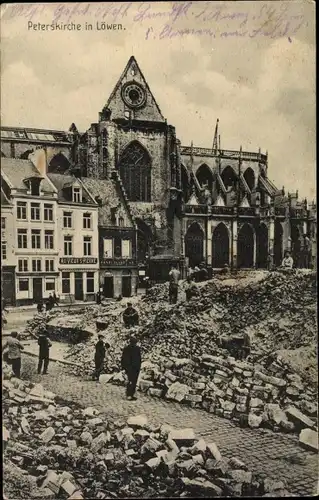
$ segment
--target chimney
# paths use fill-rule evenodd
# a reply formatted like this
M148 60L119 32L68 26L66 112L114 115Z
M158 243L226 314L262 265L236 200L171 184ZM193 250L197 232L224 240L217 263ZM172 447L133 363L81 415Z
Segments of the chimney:
M43 149L36 149L34 152L29 155L29 158L40 173L42 176L46 176L47 172L47 166L46 151Z

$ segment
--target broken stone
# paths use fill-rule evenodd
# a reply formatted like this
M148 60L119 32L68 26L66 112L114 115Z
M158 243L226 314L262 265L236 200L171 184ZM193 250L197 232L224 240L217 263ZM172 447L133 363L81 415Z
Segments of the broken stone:
M104 384L108 383L112 380L114 375L112 374L101 374L99 379L100 383Z
M184 384L178 383L180 382L174 382L169 388L167 392L165 398L170 399L180 402L184 399L186 394L189 394L190 390L190 387Z
M95 427L99 425L103 424L103 420L101 418L97 417L96 418L90 419L87 423L88 426L91 427Z
M291 406L289 406L286 411L287 417L299 426L313 428L315 424L314 423L310 418L305 415L299 410L295 407Z
M86 431L84 431L80 436L80 441L86 444L91 444L93 440L92 434L90 432Z
M194 444L195 439L196 439L194 431L192 428L186 428L184 429L176 429L171 431L168 437L169 439L175 441L176 445L178 446L182 446L183 444L189 446L193 444Z
M141 454L144 454L148 452L154 453L159 450L163 446L161 442L151 437L147 439L147 440L143 445L141 448Z
M108 441L108 437L106 433L103 432L100 434L94 439L93 440L91 444L91 449L93 453L98 453Z
M48 443L54 437L55 433L55 431L53 427L48 427L40 436L40 438L44 443Z
M249 427L253 428L257 428L261 425L262 421L262 416L259 416L252 413L249 413L248 418L248 423Z
M161 458L159 457L156 457L152 458L146 462L146 465L152 470L156 469L160 464L161 462Z
M161 398L163 394L163 389L159 389L157 388L151 387L148 391L147 393L151 396L153 397L157 397Z
M216 444L212 442L207 444L207 450L212 457L218 462L218 461L222 460L222 457L220 453Z
M76 449L77 448L77 444L75 440L68 440L66 441L68 448L72 449Z
M299 441L300 443L304 448L309 449L316 452L318 451L318 434L316 431L307 428L302 430L299 436Z
M72 495L75 492L76 488L73 483L70 482L72 481L67 480L63 482L61 487L68 495Z
M53 471L49 471L49 472L42 486L42 487L46 487L48 488L56 494L58 494L60 489L60 483L59 476Z
M92 407L89 407L83 410L82 411L83 416L86 416L93 417L99 414L99 411Z
M127 425L131 427L140 427L142 428L147 426L148 422L148 420L146 416L144 415L139 415L131 417L127 420Z

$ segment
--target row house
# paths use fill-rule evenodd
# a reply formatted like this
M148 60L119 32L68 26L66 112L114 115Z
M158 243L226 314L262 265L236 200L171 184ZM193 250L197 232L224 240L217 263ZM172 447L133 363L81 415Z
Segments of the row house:
M99 245L100 279L99 277L100 289L103 295L108 298L115 297L128 297L135 294L138 286L137 247L137 228L123 189L115 170L111 175L111 179L97 179L84 177L81 179L84 185L95 198L98 204L98 223Z
M58 246L56 225L57 209L57 191L49 179L41 174L30 160L23 160L7 158L2 158L1 167L2 190L12 206L12 214L10 222L6 221L10 233L13 246L6 249L11 253L13 248L15 253L10 255L11 269L15 266L15 271L11 273L12 288L6 287L8 291L3 295L8 296L10 303L27 304L48 297L50 293L57 290L57 282L59 273L58 266ZM9 282L9 274L7 270L7 280ZM13 278L16 284L13 289Z
M72 175L48 174L49 178L58 191L57 229L59 234L58 250L59 254L59 288L62 301L85 301L94 300L99 285L98 238L98 204L80 180Z
M1 252L2 274L2 278L1 282L2 288L2 296L4 297L7 304L14 305L15 301L15 261L14 248L15 244L14 223L14 218L13 205L9 200L1 188Z

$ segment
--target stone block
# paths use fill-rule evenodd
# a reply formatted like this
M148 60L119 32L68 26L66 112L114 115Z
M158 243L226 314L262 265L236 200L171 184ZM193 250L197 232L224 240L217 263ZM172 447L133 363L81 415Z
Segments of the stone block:
M143 379L140 379L138 385L138 386L142 393L143 392L147 392L150 388L154 387L154 382L152 381L147 380Z
M301 446L305 448L313 451L318 452L318 432L315 431L307 428L302 430L299 436L299 441Z
M82 415L85 416L93 417L99 414L99 411L96 409L92 407L89 407L83 410L82 411Z
M163 395L163 389L162 389L151 387L147 392L147 394L153 397L157 397L161 398Z
M249 427L253 428L257 428L261 425L262 421L262 416L259 416L252 413L249 413L248 418L248 423Z
M168 437L168 439L172 440L173 441L178 445L176 446L180 446L184 445L189 446L193 445L196 438L194 431L192 428L186 428L182 429L176 429L171 431Z
M84 431L80 436L80 441L83 443L87 444L91 444L93 440L93 437L91 433L87 431Z
M55 435L55 431L53 427L49 427L39 436L42 441L47 444L47 443L51 441L51 440L54 436Z
M304 414L294 406L290 406L286 409L286 413L289 419L294 422L297 426L299 426L303 428L313 428L315 424L309 417Z
M264 403L261 399L257 398L251 398L250 401L250 407L255 408L260 407L264 405Z
M213 458L217 461L223 460L222 459L222 457L218 448L216 444L212 442L210 443L208 443L206 448L207 450L208 456L214 457Z
M133 427L137 427L144 428L147 426L148 422L148 420L146 416L144 415L136 415L138 416L133 416L128 418L127 423L128 426Z
M100 434L94 439L93 440L91 444L91 449L93 453L98 453L104 446L108 441L108 437L106 433L103 432Z

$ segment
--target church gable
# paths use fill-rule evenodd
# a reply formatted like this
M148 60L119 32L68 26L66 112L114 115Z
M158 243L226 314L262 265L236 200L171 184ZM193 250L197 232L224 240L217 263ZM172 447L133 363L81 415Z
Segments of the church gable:
M134 57L132 56L114 89L104 109L108 111L103 113L103 116L109 115L112 120L119 120L124 119L145 121L160 122L164 123L165 120L145 79Z

